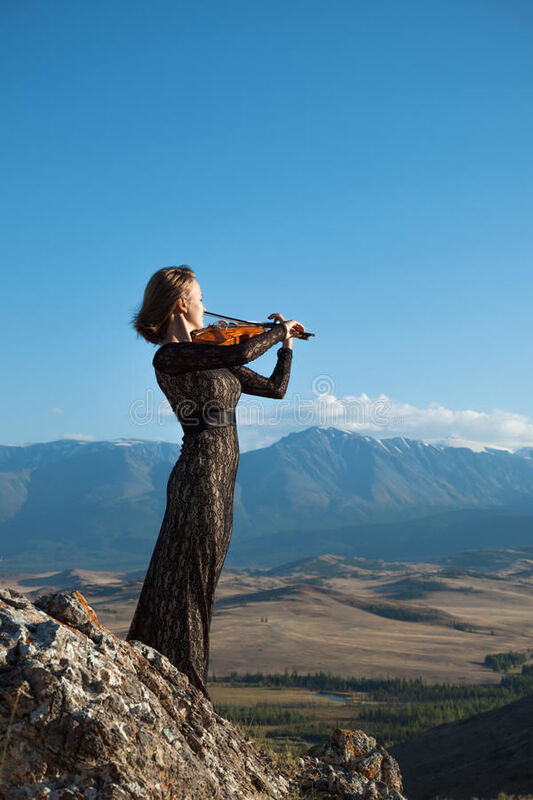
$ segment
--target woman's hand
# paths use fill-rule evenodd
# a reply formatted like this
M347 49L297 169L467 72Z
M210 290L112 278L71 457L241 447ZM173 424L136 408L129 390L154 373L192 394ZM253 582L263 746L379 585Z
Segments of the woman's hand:
M300 322L293 320L286 321L283 315L278 313L274 313L269 315L268 319L272 319L285 325L286 337L283 343L283 347L287 347L292 350L292 340L293 336L298 338L298 332L304 332L304 327Z

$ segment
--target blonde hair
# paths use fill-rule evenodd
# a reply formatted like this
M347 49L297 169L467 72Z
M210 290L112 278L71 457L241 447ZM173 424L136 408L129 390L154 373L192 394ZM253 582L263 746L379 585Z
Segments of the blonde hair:
M172 266L160 269L153 274L145 288L143 300L140 309L132 316L131 323L139 335L149 342L155 344L161 344L166 335L166 330L171 316L175 310L179 299L188 299L195 276L193 270L185 264L180 266Z

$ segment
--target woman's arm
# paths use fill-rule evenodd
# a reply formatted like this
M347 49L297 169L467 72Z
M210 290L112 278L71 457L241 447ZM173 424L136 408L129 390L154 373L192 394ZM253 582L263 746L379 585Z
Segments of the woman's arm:
M282 399L285 396L289 382L292 358L292 349L287 347L283 347L278 350L278 359L274 370L269 378L263 376L244 366L238 366L230 368L230 371L239 379L243 393L278 399Z
M278 323L270 330L234 345L222 345L188 342L182 342L168 343L157 350L153 358L152 364L157 371L171 375L175 375L191 371L225 368L229 368L242 365L257 358L273 345L285 339L287 331L287 325Z

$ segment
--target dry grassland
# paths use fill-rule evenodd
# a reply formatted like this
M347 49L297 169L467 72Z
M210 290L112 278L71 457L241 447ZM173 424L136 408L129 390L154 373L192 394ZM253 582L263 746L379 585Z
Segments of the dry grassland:
M430 682L499 683L500 675L482 666L485 654L514 650L525 651L533 642L533 578L518 567L493 575L480 574L444 578L438 565L424 564L383 565L381 569L362 569L334 556L324 556L290 573L277 576L241 570L225 570L219 583L212 627L210 672L220 676L235 672L330 671L336 674L383 678L392 677L421 678ZM101 622L120 637L126 634L141 586L141 579L125 579L119 574L74 570L67 573L32 575L2 575L1 583L33 596L56 589L78 588L94 608ZM439 589L411 599L399 598L406 582L425 580L438 581ZM389 618L397 614L416 615L421 621Z

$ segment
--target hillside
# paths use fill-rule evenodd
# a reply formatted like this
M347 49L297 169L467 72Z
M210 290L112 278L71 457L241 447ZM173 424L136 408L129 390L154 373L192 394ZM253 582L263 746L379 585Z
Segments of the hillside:
M436 796L451 797L455 800L469 800L473 797L496 798L500 791L508 793L533 792L533 696L521 699L497 709L451 724L445 724L426 732L404 744L391 747L390 751L401 765L406 793L410 800L433 800Z

